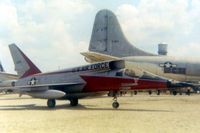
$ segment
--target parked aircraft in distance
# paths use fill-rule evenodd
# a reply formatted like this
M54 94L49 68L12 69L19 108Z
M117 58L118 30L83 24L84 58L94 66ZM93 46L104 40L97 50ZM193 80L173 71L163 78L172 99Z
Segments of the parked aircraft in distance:
M196 85L199 84L200 78L200 59L196 58L174 57L153 54L139 49L134 46L127 40L122 31L119 23L115 15L111 11L107 10L102 10L97 13L93 27L89 48L89 52L80 53L85 56L85 60L90 63L94 62L110 60L126 60L126 68L131 69L139 69L142 71L152 73L159 76L174 80L183 82L187 82L189 85L191 82L194 90L196 88L192 84ZM176 94L176 91L173 92Z
M15 65L15 69L19 75L19 79L13 85L13 87L6 87L0 89L2 90L13 91L14 93L18 93L21 95L25 94L33 97L38 98L48 99L47 104L49 108L55 107L56 103L55 99L66 100L70 100L70 105L75 107L78 103L78 99L86 97L91 96L101 95L111 91L113 92L114 101L112 105L114 109L115 108L119 108L119 104L117 101L117 95L118 91L126 90L127 91L136 89L156 88L163 89L161 88L176 87L180 87L181 84L174 84L167 80L161 79L155 77L149 78L151 77L146 78L143 76L139 77L129 71L124 69L124 61L120 60L100 62L93 64L67 69L52 72L42 73L36 66L14 43L9 46L13 60Z
M0 72L4 72L4 69L1 62L0 63Z
M5 71L0 61L0 87L8 87L13 85L11 84L15 84L14 83L18 78L19 77L15 74L11 74L6 72Z

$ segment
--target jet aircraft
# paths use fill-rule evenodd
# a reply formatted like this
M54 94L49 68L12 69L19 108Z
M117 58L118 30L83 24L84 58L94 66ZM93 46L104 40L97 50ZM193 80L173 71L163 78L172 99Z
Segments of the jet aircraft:
M152 78L138 77L124 69L125 64L123 60L108 61L82 66L51 72L42 73L39 69L15 44L9 45L10 50L15 66L19 78L12 87L5 87L0 90L8 90L21 95L25 94L36 98L48 99L47 104L49 108L54 108L56 104L56 99L61 100L69 100L72 107L78 105L78 99L84 98L90 96L102 95L109 91L113 92L114 101L112 105L114 109L115 108L119 108L119 104L117 101L117 92L124 90L129 91L129 90L149 88L159 88L159 89L177 86L178 88L179 84L174 84L167 80L156 78Z
M6 72L5 71L0 61L0 87L7 87L12 86L12 85L18 78L19 77L15 74L11 74Z
M127 40L122 31L119 23L115 14L110 11L105 9L100 11L96 15L90 42L89 48L89 52L80 53L85 56L85 60L90 63L98 61L113 60L126 60L126 68L131 69L139 69L145 72L149 72L162 77L174 80L189 83L187 84L191 86L199 84L200 78L200 60L195 58L175 57L168 56L158 55L144 51L135 47ZM176 94L176 91L173 92Z

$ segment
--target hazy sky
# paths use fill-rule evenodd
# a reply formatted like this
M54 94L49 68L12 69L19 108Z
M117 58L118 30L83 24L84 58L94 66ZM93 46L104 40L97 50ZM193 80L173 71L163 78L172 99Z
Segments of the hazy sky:
M180 56L200 56L200 0L108 0L104 1L94 0L0 0L0 59L7 71L14 72L13 63L8 48L8 44L15 43L21 48L42 71L51 71L60 68L72 67L78 65L85 64L83 57L78 53L87 51L89 43L95 15L100 9L110 9L116 14L123 30L129 41L136 46L150 52L157 53L157 44L161 42L165 42L169 44L168 49L169 55Z

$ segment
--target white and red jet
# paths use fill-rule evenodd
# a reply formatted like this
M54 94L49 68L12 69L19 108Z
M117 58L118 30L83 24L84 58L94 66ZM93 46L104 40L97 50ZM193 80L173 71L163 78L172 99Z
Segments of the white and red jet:
M39 98L48 99L47 103L48 107L53 108L56 104L55 100L57 99L70 100L71 107L78 105L78 99L87 97L88 96L96 96L96 94L104 94L112 91L114 93L113 97L114 97L113 107L118 109L119 105L117 101L117 93L123 90L130 91L128 90L140 89L157 88L159 89L171 87L173 84L166 80L160 79L144 79L144 78L128 74L126 70L124 69L125 65L124 61L120 60L114 61L101 62L93 64L62 70L51 72L46 73L42 73L33 63L14 43L9 46L15 66L15 70L17 71L19 78L12 87L3 88L0 90L7 90L12 91L16 93L29 95L35 98Z

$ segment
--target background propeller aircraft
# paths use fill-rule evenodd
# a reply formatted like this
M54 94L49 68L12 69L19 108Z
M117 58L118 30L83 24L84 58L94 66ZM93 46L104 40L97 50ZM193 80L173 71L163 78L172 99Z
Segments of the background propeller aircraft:
M127 40L122 31L119 23L114 13L108 10L101 10L96 15L90 42L89 48L89 52L80 53L85 56L85 60L90 63L95 62L109 60L126 60L126 68L131 69L139 69L144 72L148 72L163 77L174 80L183 82L187 82L188 84L184 83L187 85L190 83L199 84L200 78L200 60L195 58L175 57L166 56L162 55L158 55L147 52L137 48L134 46ZM194 90L196 88L191 84L189 85L193 87Z
M15 74L11 74L6 72L5 71L0 61L0 87L8 87L13 85L11 84L15 84L14 83L18 78L19 77Z

